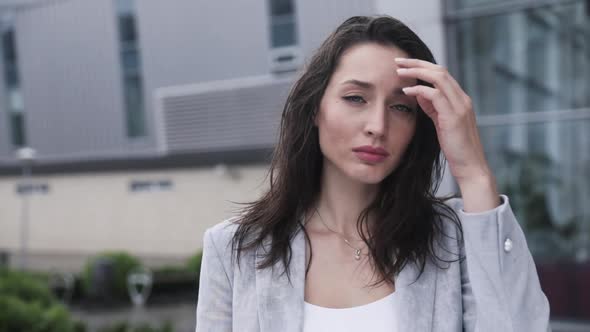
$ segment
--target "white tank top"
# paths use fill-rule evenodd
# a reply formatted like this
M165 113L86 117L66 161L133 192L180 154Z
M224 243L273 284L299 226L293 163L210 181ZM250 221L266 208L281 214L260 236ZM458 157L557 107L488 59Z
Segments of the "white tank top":
M327 331L350 332L370 331L373 332L397 332L396 325L396 317L394 317L394 304L396 292L394 292L379 300L364 305L348 308L328 308L319 306L304 302L304 325L303 332L322 332Z

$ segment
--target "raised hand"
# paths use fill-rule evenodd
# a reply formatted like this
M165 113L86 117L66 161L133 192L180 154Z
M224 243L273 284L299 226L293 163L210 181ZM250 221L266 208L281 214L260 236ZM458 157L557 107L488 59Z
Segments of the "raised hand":
M471 99L461 88L457 81L450 75L446 68L424 60L403 58L394 59L398 65L397 74L401 76L415 78L432 84L434 87L420 85L404 88L404 93L410 96L415 96L422 109L434 122L441 148L448 161L451 172L455 178L461 190L465 206L465 211L475 212L495 208L499 203L495 180L486 159L483 147L481 143Z

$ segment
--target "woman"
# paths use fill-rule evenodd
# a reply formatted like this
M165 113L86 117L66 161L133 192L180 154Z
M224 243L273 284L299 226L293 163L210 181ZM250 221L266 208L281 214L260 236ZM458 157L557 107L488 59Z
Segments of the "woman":
M484 155L470 99L443 67L437 65L426 45L404 24L388 16L354 17L347 20L323 43L291 90L283 112L279 139L270 170L270 188L259 200L249 204L240 215L208 229L205 234L197 313L197 331L412 331L549 331L549 305L540 287L534 264L521 229L515 219L506 196L497 194L495 180ZM463 197L444 200L434 196L442 173L441 148Z

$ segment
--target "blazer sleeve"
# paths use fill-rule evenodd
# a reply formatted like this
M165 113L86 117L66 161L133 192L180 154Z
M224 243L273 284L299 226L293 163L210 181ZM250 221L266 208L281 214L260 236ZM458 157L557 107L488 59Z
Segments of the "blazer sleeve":
M208 229L204 235L201 267L197 307L196 312L196 332L223 331L232 331L232 298L233 296L231 279L228 274L217 246L211 229Z
M539 332L551 331L549 323L549 303L540 286L535 264L528 248L524 234L513 213L507 196L501 194L502 204L494 209L479 213L465 213L462 204L456 209L463 229L464 246L460 246L465 259L460 263L461 271L464 331L469 332L484 332L493 331L516 332L522 331Z

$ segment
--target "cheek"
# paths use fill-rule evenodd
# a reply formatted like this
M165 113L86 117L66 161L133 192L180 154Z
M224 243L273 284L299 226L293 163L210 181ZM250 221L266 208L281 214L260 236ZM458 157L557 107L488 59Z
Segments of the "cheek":
M416 118L401 118L393 120L395 124L394 128L392 130L392 135L396 144L403 146L408 145L412 139L415 133L416 129Z
M403 122L398 122L396 126L391 129L391 143L390 147L393 152L395 156L392 161L393 166L396 166L401 160L406 151L410 144L415 134L416 130L415 121L405 121Z
M319 123L319 132L320 146L323 153L328 156L334 156L338 154L341 149L345 146L348 138L347 129L343 125L339 125L338 122L328 118L323 120L325 121Z
M318 115L318 127L320 139L320 144L323 145L322 149L329 149L335 151L347 146L354 135L354 131L353 124L347 112L340 103L336 102L323 105L324 107L320 111Z
M413 124L411 127L407 128L404 134L403 140L404 140L406 146L409 145L412 140L414 135L415 135L415 127Z

